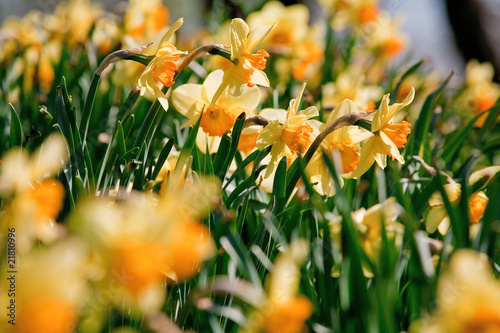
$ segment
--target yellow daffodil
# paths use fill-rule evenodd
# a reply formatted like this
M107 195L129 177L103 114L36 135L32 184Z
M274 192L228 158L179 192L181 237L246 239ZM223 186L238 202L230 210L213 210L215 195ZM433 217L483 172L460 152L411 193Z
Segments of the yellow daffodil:
M359 142L363 140L369 133L364 133L355 127L350 126L338 129L327 136L322 142L320 147L313 156L306 168L306 172L311 179L311 183L318 183L315 187L321 195L333 196L335 193L335 187L333 178L323 159L323 152L330 154L336 163L339 174L347 174L352 172L356 169L359 162ZM353 101L349 100L345 100L338 105L328 117L327 123L330 123L336 119L349 113L354 113L358 111ZM320 132L327 125L325 124L320 127ZM338 179L342 182L342 177Z
M168 99L159 86L169 87L175 83L174 79L175 73L178 67L176 63L185 52L177 50L169 41L172 36L180 27L183 23L183 19L179 18L170 28L163 37L156 52L153 61L152 59L140 77L138 84L141 90L141 95L145 94L146 90L154 94L165 110L168 110Z
M10 314L8 308L11 298L7 298L9 286L9 277L15 276L10 282L14 284L15 296L15 306L12 318L6 317L0 324L0 331L8 333L43 332L62 333L76 331L75 327L79 321L80 314L90 294L87 278L87 271L88 250L81 240L72 237L43 250L30 253L15 261L20 264L16 267L17 274L10 275L4 271L1 275L3 286L7 287L0 296L0 303L3 309L7 309L6 313ZM6 321L14 319L15 326Z
M62 208L65 191L63 186L57 179L48 178L60 170L68 156L65 140L60 135L52 135L44 142L40 148L28 156L25 151L14 149L8 152L2 159L0 177L0 196L5 197L4 205L5 213L0 219L0 223L4 228L13 227L19 230L17 244L21 253L29 251L37 239L48 243L53 241L62 235L62 226L56 222L58 215Z
M274 333L295 333L302 332L306 320L313 314L313 306L310 300L305 296L301 295L297 295L301 274L300 273L300 267L306 258L308 253L308 243L303 240L296 240L288 245L284 252L278 255L274 263L274 267L267 281L267 292L261 305L249 316L247 325L240 330L243 333L263 332Z
M430 208L426 223L426 231L431 234L437 230L444 235L448 231L450 224L449 217L442 197L439 192L435 192L429 200ZM469 216L469 224L477 224L483 215L489 200L489 199L483 191L477 191L470 196L468 200ZM445 192L451 204L456 205L459 203L461 195L461 185L456 183L449 183L444 185ZM472 227L471 232L476 233L475 227Z
M172 96L172 101L177 111L187 117L188 121L182 125L184 127L194 125L198 120L203 110L203 113L197 138L197 144L201 151L204 153L208 145L209 153L213 153L217 151L221 138L226 131L231 131L238 116L244 112L248 116L253 115L260 101L260 90L256 87L243 87L241 95L237 97L230 95L227 90L222 93L218 99L216 104L210 107L213 96L223 80L223 70L218 70L209 74L202 85L196 84L184 84L173 91Z
M412 88L410 92L402 102L389 105L389 94L384 95L379 108L374 114L371 127L372 136L364 141L362 145L360 160L357 169L348 176L353 177L359 177L363 174L376 162L381 168L385 168L387 161L387 154L402 164L404 164L404 160L398 149L404 147L410 132L410 124L405 121L399 124L391 124L392 120L396 113L411 103L414 97L414 89Z
M269 81L265 73L262 71L266 65L266 58L270 56L264 49L258 50L256 54L250 53L269 33L273 29L275 25L264 26L257 28L250 32L247 24L242 19L233 19L231 23L230 37L231 51L231 68L224 71L223 79L221 84L214 94L210 107L211 108L215 105L218 99L227 87L231 95L238 96L242 94L244 84L250 87L257 85L269 87Z
M493 273L487 256L469 249L460 249L453 254L446 270L439 278L437 289L437 308L431 316L413 323L408 332L412 333L424 332L431 333L474 332L500 332L500 283Z
M130 3L124 16L124 24L125 34L137 40L144 41L154 39L155 36L163 31L168 23L170 14L167 7L163 6L162 1L158 0L154 0L146 2L138 0L130 0L129 3Z
M109 301L119 309L132 309L143 313L156 311L164 301L165 293L164 281L179 282L187 280L198 272L203 262L214 254L214 243L208 229L201 221L214 205L213 197L220 188L220 183L211 179L202 179L185 185L186 189L176 186L165 189L165 196L160 198L133 192L129 196L120 200L95 200L81 204L79 214L73 216L71 223L72 229L86 238L95 252L97 272L94 280L97 289L106 289L110 285L114 285Z
M467 110L472 110L474 115L479 114L493 107L495 103L500 96L500 85L493 82L494 74L494 67L489 63L484 63L480 64L477 60L472 60L467 63L465 74L465 90L459 98L458 102L464 105ZM482 127L487 117L486 113L477 119L474 125L477 127Z
M331 23L334 30L342 30L346 28L361 28L377 20L380 15L380 9L378 5L379 0L319 0L323 5L332 11L333 17Z
M309 107L304 110L297 112L300 104L302 95L305 89L305 84L303 84L296 98L291 100L287 111L281 110L274 110L277 119L272 120L263 130L257 138L257 146L260 151L271 144L271 160L266 170L265 179L270 175L281 158L285 153L287 147L293 154L297 154L305 152L311 143L315 136L319 133L316 125L310 123L309 119L318 116L318 112L317 108L313 106ZM280 118L285 118L283 123L280 122Z
M334 108L340 103L346 99L351 99L359 110L373 110L375 107L375 102L379 100L383 93L383 91L381 87L374 85L367 85L365 76L358 67L350 66L338 76L335 82L330 82L322 86L322 104L325 109Z

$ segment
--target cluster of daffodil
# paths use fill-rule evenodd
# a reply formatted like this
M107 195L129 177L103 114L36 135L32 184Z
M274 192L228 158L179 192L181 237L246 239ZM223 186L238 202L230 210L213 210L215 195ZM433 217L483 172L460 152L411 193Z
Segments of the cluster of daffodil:
M393 62L409 45L409 38L399 30L401 19L381 9L378 0L319 0L324 16L314 22L305 4L286 5L277 1L264 2L260 10L215 25L217 31L196 33L192 39L182 35L184 20L169 21L169 11L160 1L129 1L116 16L89 0L73 0L59 4L53 14L39 11L5 21L0 30L0 103L11 103L11 118L0 114L0 125L11 130L0 131L0 237L15 237L16 325L1 320L0 332L154 332L197 330L286 333L313 332L495 332L500 331L500 283L490 271L499 272L498 180L500 175L497 122L500 92L490 64L468 63L464 79L453 94L442 93L449 80L421 72L422 61L402 73ZM2 266L0 304L3 310L12 302L8 271Z

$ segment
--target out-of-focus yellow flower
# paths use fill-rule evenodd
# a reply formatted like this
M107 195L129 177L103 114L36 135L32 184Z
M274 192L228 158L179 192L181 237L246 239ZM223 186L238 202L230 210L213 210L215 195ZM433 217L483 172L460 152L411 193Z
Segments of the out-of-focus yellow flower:
M390 60L401 54L404 48L408 45L409 41L408 36L401 32L400 28L401 24L401 20L397 17L392 17L388 14L379 17L377 21L370 24L371 29L368 29L366 34L363 39L366 44L362 46L371 52L377 58L382 58L379 60Z
M284 6L280 1L270 1L264 5L260 11L250 14L247 19L248 25L252 28L256 28L265 25L272 25L276 22L276 27L270 31L267 37L260 45L265 49L273 53L289 55L297 43L302 42L307 33L308 29L309 12L306 6L301 4L297 4L289 6Z
M244 84L250 87L257 85L269 87L269 81L265 73L262 71L266 65L266 58L270 56L265 50L261 49L255 54L250 53L269 33L273 29L275 25L262 26L250 32L247 24L242 19L233 19L231 23L230 37L231 45L231 68L224 71L223 79L221 84L214 94L210 107L211 108L215 105L218 99L226 88L229 88L229 93L235 96L241 96Z
M225 90L218 99L216 104L211 107L209 107L215 92L222 82L223 78L223 70L218 70L209 74L202 85L196 84L184 84L173 91L172 96L172 101L177 111L187 117L188 121L182 125L184 127L194 125L198 120L203 110L203 113L197 138L197 144L201 151L205 152L208 145L209 153L213 153L217 151L222 135L232 129L237 118L242 112L246 112L247 116L255 114L255 111L260 101L261 96L260 91L257 87L243 87L242 94L238 97L234 97Z
M49 332L56 333L75 332L81 311L87 300L90 291L86 279L86 273L87 249L79 239L69 238L46 249L22 256L17 267L17 273L11 282L15 285L15 326L6 322L12 318L6 318L0 322L0 331L8 333ZM9 303L12 298L7 298L8 291L3 289L0 300L3 309L8 309ZM2 272L2 281L9 281L10 274ZM10 283L2 283L8 289ZM16 235L21 234L16 229Z
M404 147L410 132L410 124L404 120L401 124L391 124L392 120L396 113L406 106L411 103L414 97L414 90L413 88L401 103L395 103L389 106L389 94L384 95L379 108L376 112L373 117L371 128L372 136L364 141L361 150L361 155L358 167L349 177L359 177L365 173L373 164L376 161L381 168L385 168L387 161L387 155L391 156L393 159L397 159L400 163L404 164L404 159L400 154L398 149Z
M92 34L92 42L98 50L100 54L106 54L112 52L119 42L120 38L122 34L121 30L116 21L105 17L98 19L95 24L95 27Z
M335 108L340 103L346 99L351 99L359 110L373 110L375 107L375 103L382 95L383 91L381 87L374 85L367 85L365 77L358 68L354 66L350 66L338 76L335 82L328 83L322 86L322 103L324 108Z
M0 195L6 198L4 202L5 213L0 220L1 224L4 228L15 227L18 232L17 242L20 253L29 251L37 239L47 242L52 242L62 234L62 226L55 222L63 204L64 194L64 187L58 180L49 178L53 174L57 173L64 163L68 156L64 139L56 134L46 140L41 147L30 156L20 149L14 149L10 151L2 158L0 178Z
M295 333L302 332L306 320L313 314L313 306L310 300L305 296L301 295L297 295L300 278L300 267L306 258L309 250L307 241L302 240L296 240L288 245L284 252L278 255L274 263L274 267L267 281L267 294L261 305L249 316L247 325L241 329L241 332L248 333L255 332L284 333Z
M353 220L359 232L363 248L368 256L373 259L377 259L380 253L381 240L382 234L382 220L383 218L388 239L394 239L397 244L401 244L404 230L404 226L401 224L395 221L402 209L396 202L395 197L390 197L383 202L375 205L366 210L362 208L352 213Z
M475 332L500 332L500 283L493 274L487 257L470 249L461 249L454 253L445 272L440 276L437 289L437 307L435 312L430 316L412 324L409 331L411 333L423 332L430 333Z
M442 197L440 193L436 191L429 200L429 204L430 208L426 223L426 231L431 234L437 230L444 235L448 231L450 224L449 217ZM483 215L489 200L485 193L482 191L478 191L470 195L468 200L469 212L469 224L477 224ZM459 203L461 196L461 185L456 183L449 183L444 185L445 192L451 204L456 205ZM474 181L477 176L473 179L471 174L468 182ZM482 172L480 169L478 172Z
M161 86L169 87L175 83L174 79L175 73L178 67L176 63L180 58L180 56L187 53L176 49L169 41L172 36L180 27L183 23L183 19L179 18L172 26L163 37L156 52L153 61L152 59L140 77L138 84L141 90L141 95L145 94L146 90L154 94L165 110L168 110L168 101L166 96L158 86Z
M321 0L320 2L332 12L333 16L331 23L334 30L342 30L346 28L361 28L377 20L380 15L380 9L378 5L379 0Z
M309 107L304 110L297 112L300 104L302 95L305 89L305 84L303 84L296 98L291 100L287 111L281 110L268 110L267 114L276 113L275 119L270 122L257 137L257 146L259 150L263 150L267 146L272 145L271 152L271 160L266 170L265 178L267 178L272 172L282 156L284 156L286 146L293 154L297 154L305 152L311 143L314 136L318 134L317 126L310 123L309 119L318 116L318 112L317 108L313 106ZM279 119L282 119L285 113L286 117L282 125ZM267 110L263 110L262 114Z
M132 192L130 198L119 201L110 200L90 201L80 206L80 213L71 220L72 229L86 237L95 253L96 271L94 279L98 290L114 285L110 301L119 309L132 309L143 313L156 311L164 301L165 289L163 285L166 280L176 282L185 281L197 273L203 262L214 254L214 242L207 227L199 221L211 210L214 204L213 197L220 187L219 183L211 179L203 179L199 182L189 182L184 190L178 187L167 187L163 198Z
M136 40L142 41L151 40L158 34L164 31L169 21L170 14L167 8L163 5L161 0L155 0L146 2L138 0L131 0L124 17L124 24L125 34Z
M49 28L55 31L61 31L67 35L65 39L66 39L70 48L74 48L78 45L84 45L89 40L90 32L97 19L101 14L103 6L97 3L93 3L89 0L72 0L68 2L63 2L58 5L52 18L53 22Z
M335 193L335 187L333 178L323 159L323 152L329 154L337 163L337 167L339 174L347 174L352 172L356 169L359 162L359 142L370 133L363 133L356 127L351 126L343 127L334 131L323 140L320 147L313 156L306 168L306 172L311 179L312 183L318 183L315 187L321 195L333 196ZM327 124L344 115L358 112L357 108L353 101L346 99L336 107L327 119ZM326 123L319 128L321 132L326 125ZM341 182L343 178L338 178Z
M465 85L466 89L460 97L458 101L464 105L468 110L472 110L474 115L479 114L493 107L495 103L500 96L500 85L492 81L494 76L494 67L489 63L484 63L480 64L477 60L470 60L467 64L465 74ZM478 127L482 127L487 117L486 113L477 119L474 125Z

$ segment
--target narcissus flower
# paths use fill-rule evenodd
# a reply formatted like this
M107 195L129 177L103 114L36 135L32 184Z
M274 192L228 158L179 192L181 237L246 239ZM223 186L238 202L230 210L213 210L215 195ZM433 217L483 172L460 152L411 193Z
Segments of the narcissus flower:
M489 264L488 257L470 249L461 249L454 253L445 272L439 278L437 290L437 304L436 311L429 317L413 323L408 332L412 333L424 332L429 333L474 332L500 332L500 282L495 277Z
M268 34L275 25L264 26L257 28L250 32L247 24L242 19L233 19L231 23L230 38L231 44L231 60L233 63L230 69L225 70L222 82L212 98L210 108L214 106L225 89L229 87L229 93L235 96L240 96L243 90L244 85L251 87L255 85L260 85L269 87L270 83L265 73L262 71L266 65L266 58L270 56L266 51L262 49L253 54L251 52Z
M296 240L288 245L284 252L278 255L274 263L274 267L267 281L267 291L266 296L259 307L249 316L247 325L240 331L247 333L253 332L284 333L295 333L302 332L306 320L313 314L313 306L310 300L305 296L301 295L297 295L298 287L300 280L300 266L307 257L308 249L308 243L303 240Z
M256 87L243 87L240 97L235 97L224 91L218 99L216 104L210 107L213 96L223 80L223 70L218 70L209 74L202 85L196 84L184 84L173 91L172 96L172 101L177 111L187 117L188 121L184 123L182 127L193 125L197 122L203 110L202 118L200 124L200 130L197 137L197 144L201 151L205 152L208 144L210 154L216 152L223 134L232 129L237 118L243 111L247 116L253 115L260 101L260 90Z
M172 36L180 27L183 23L183 19L181 18L176 21L166 33L162 39L156 52L154 58L145 69L139 79L138 85L141 90L141 95L143 95L147 90L154 94L165 110L168 110L168 101L166 95L162 91L160 87L169 87L175 83L174 78L175 72L178 68L176 63L180 58L180 56L187 53L176 49L169 41Z
M319 133L316 125L311 123L308 119L318 116L318 112L317 108L313 106L309 107L304 110L297 112L300 104L302 95L305 89L305 84L303 84L296 98L291 100L287 111L281 110L268 110L276 114L276 119L271 121L263 130L257 138L257 146L260 151L269 145L273 145L271 149L271 160L266 170L265 179L271 174L279 160L284 156L286 147L294 154L304 153L312 142L315 136ZM286 118L283 124L277 119ZM285 118L283 115L286 114Z
M25 151L14 149L8 152L2 159L0 178L0 196L5 198L4 205L5 213L0 219L0 224L5 227L14 227L20 231L17 241L19 252L25 252L30 250L36 240L41 240L47 243L52 242L62 234L62 226L56 222L58 215L62 208L65 191L63 185L57 180L49 177L59 171L68 157L67 149L64 139L58 135L52 135L44 142L40 148L28 156Z
M403 165L405 161L399 152L399 148L403 148L406 143L410 130L411 124L403 120L400 124L392 124L392 120L396 113L411 103L414 97L414 89L412 88L410 92L402 102L389 105L389 94L384 95L379 108L373 116L371 127L372 136L363 142L361 150L361 155L358 167L353 173L348 176L353 177L359 177L363 174L376 162L381 168L385 168L387 163L387 156L391 156Z
M343 127L329 134L322 142L320 147L313 156L306 168L306 172L311 178L312 183L318 183L315 187L321 195L333 196L335 193L335 187L333 178L323 159L323 152L331 156L337 164L337 169L340 174L347 174L352 172L357 168L360 158L359 153L360 147L358 143L370 134L361 132L357 127L351 126L347 127ZM327 120L327 124L344 115L357 112L357 108L353 101L346 99L335 108L330 114ZM319 128L321 132L327 125L324 124ZM342 177L338 179L342 182Z

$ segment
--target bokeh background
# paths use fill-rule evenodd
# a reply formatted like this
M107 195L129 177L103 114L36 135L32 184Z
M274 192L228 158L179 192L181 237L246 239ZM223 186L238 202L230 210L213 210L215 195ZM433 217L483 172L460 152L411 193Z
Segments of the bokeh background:
M380 5L393 14L398 14L405 18L402 30L411 36L412 40L411 48L407 56L411 59L419 59L425 57L436 70L447 72L453 68L457 69L457 74L462 74L467 59L476 58L481 62L486 61L492 62L496 70L495 80L498 81L498 76L500 65L500 37L498 33L500 25L500 0L383 0ZM230 7L237 3L242 3L246 6L258 8L266 1L255 0L163 0L171 12L171 20L182 16L187 20L183 32L189 33L204 25L204 9L211 6L219 6L224 5ZM22 16L34 8L51 13L61 0L0 0L0 22L10 15ZM304 0L300 1L281 1L287 4L304 2L311 10L313 21L322 15L321 10L316 0ZM109 10L119 12L124 8L123 3L116 0L101 0L100 2ZM191 10L197 7L201 10Z

